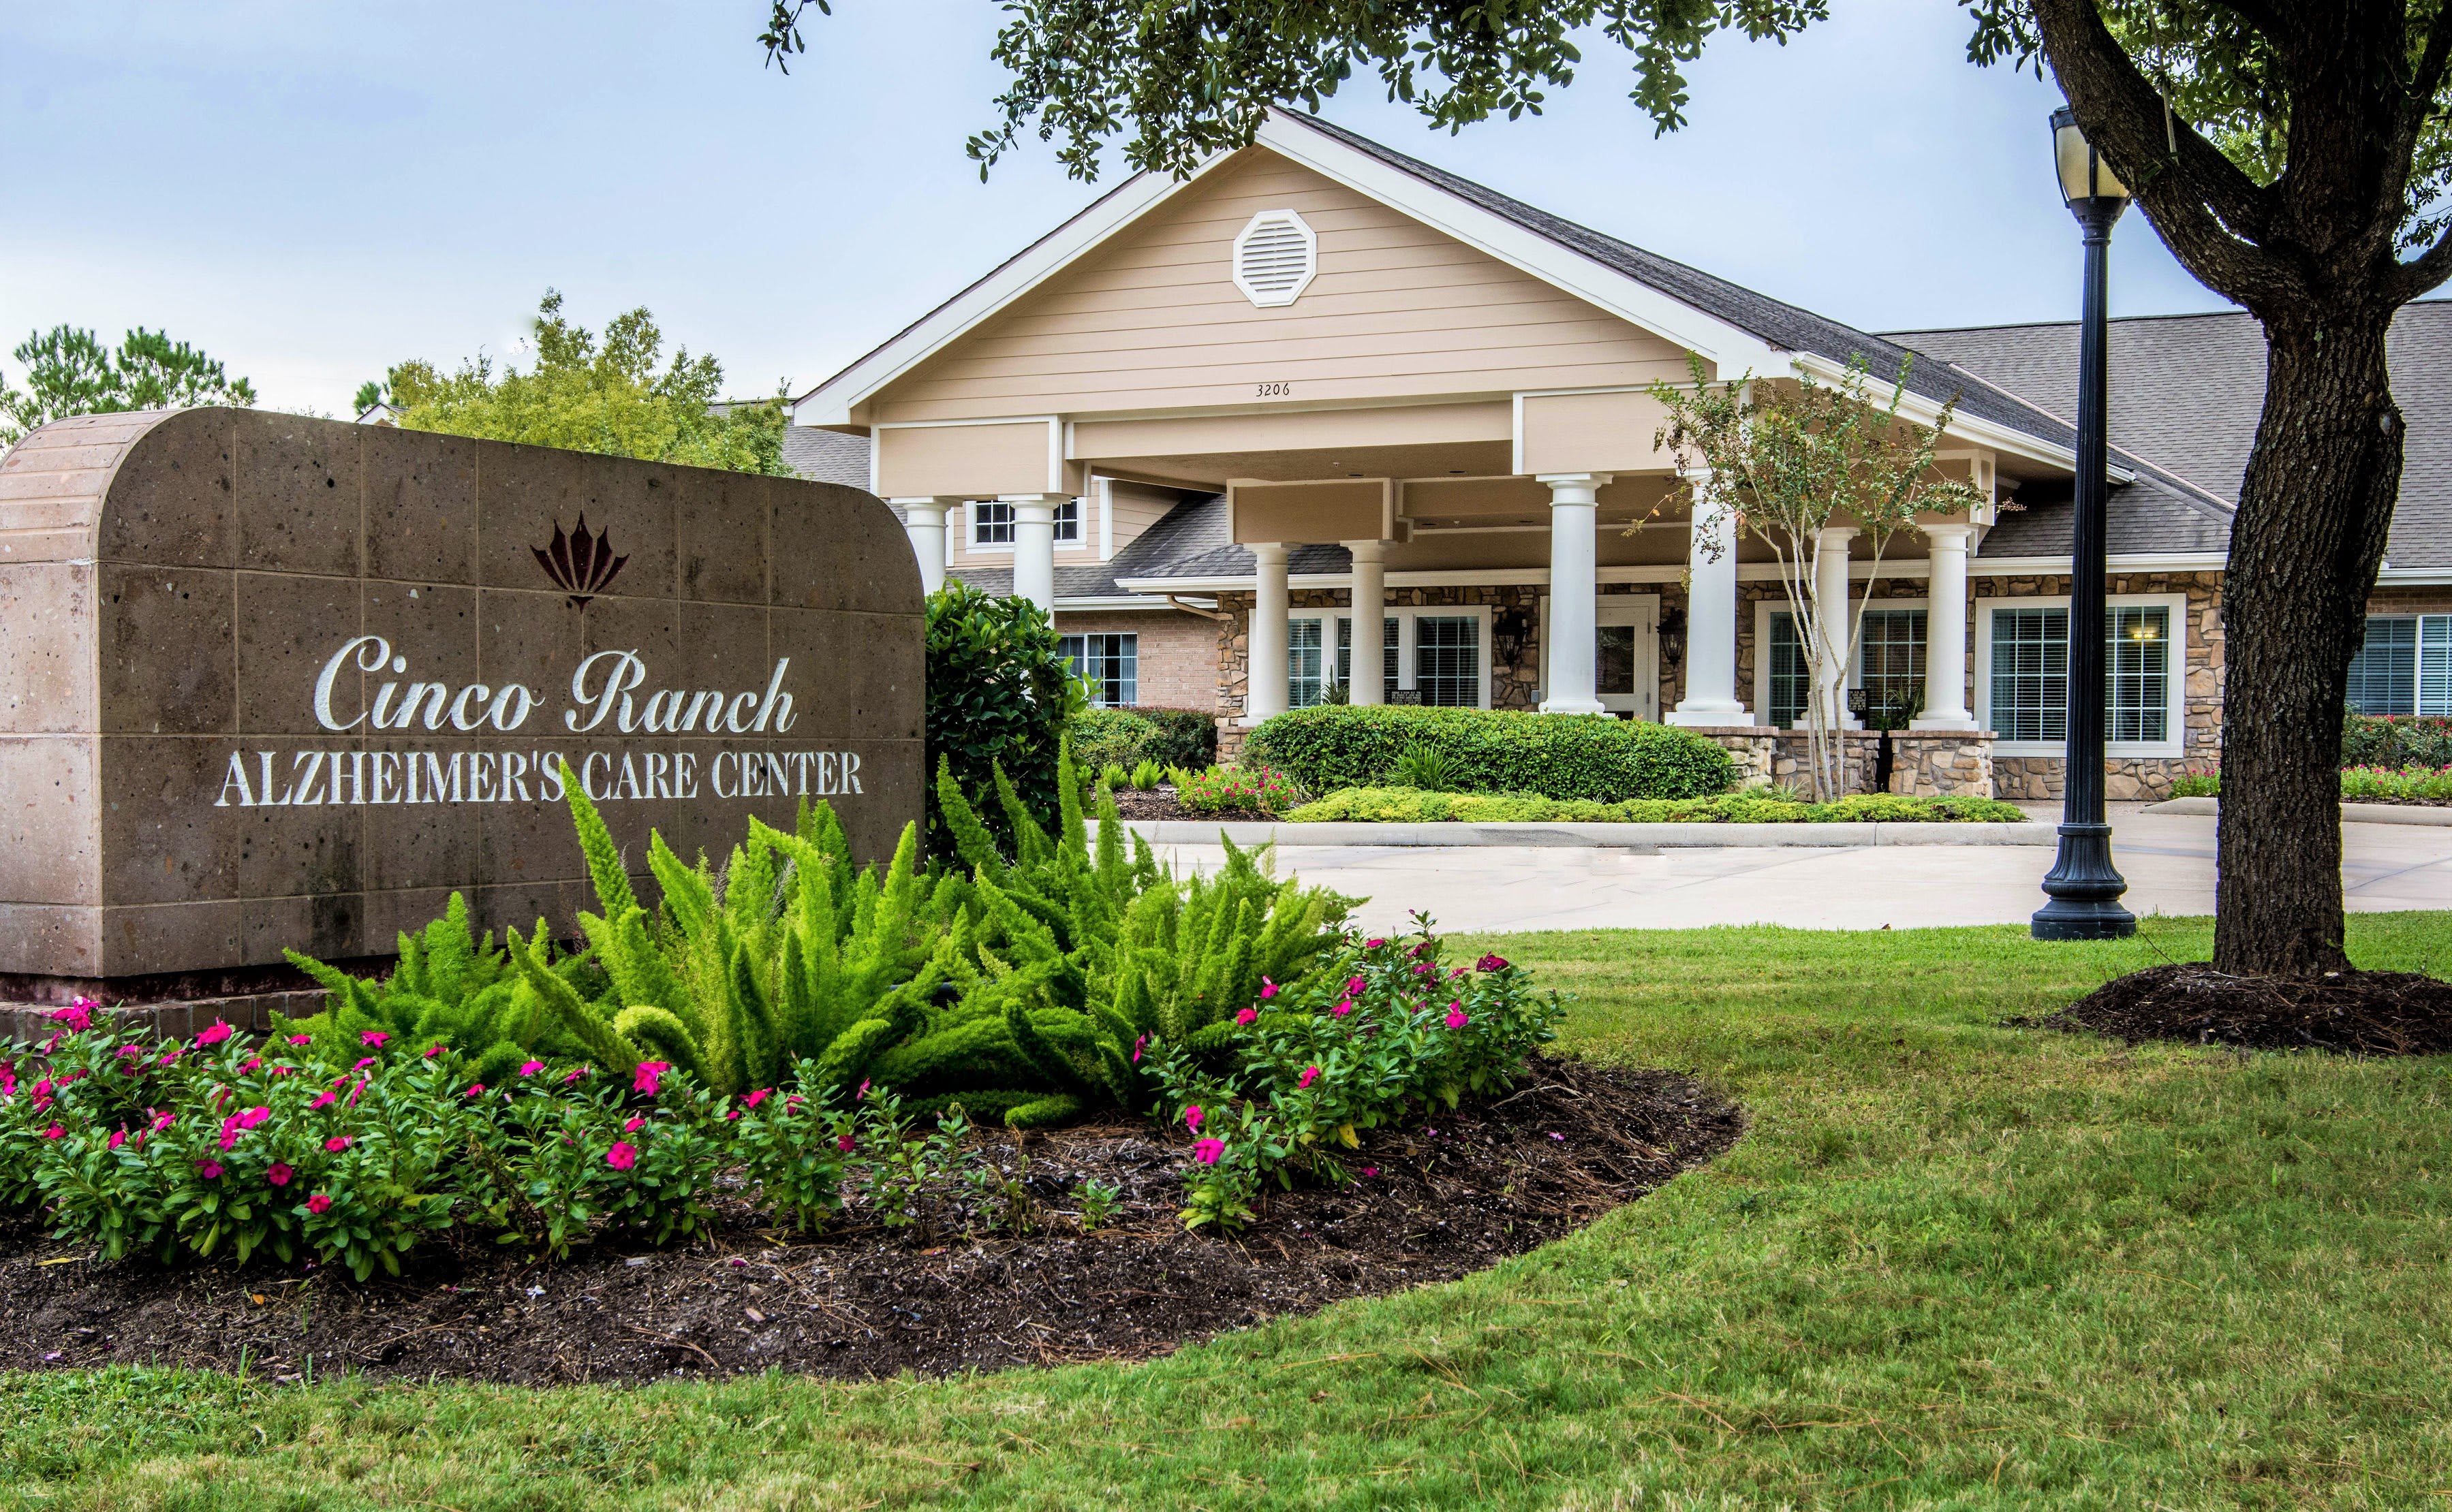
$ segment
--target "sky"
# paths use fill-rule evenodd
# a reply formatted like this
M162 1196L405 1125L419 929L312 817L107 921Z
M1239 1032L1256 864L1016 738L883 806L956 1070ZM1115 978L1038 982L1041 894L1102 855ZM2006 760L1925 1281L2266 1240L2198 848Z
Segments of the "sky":
M346 415L358 383L412 356L451 366L481 351L523 365L524 324L548 286L583 325L643 304L672 342L720 357L736 396L811 387L1050 228L1118 180L1119 156L1097 187L1068 181L1051 149L1032 141L982 184L961 145L987 122L1003 75L987 55L1000 9L990 0L836 0L834 17L808 16L809 53L780 73L756 43L767 0L524 2L521 0L179 0L106 7L0 1L0 140L9 143L10 211L0 212L0 350L52 325L166 328L250 379L267 407ZM1949 0L1838 0L1835 18L1783 47L1723 39L1691 69L1691 125L1660 138L1631 103L1626 57L1595 36L1577 79L1542 115L1436 133L1360 77L1323 112L1338 123L1569 218L1865 329L2073 318L2078 300L2078 235L2052 185L2046 117L2060 99L2047 80L1966 62L1967 14ZM2219 309L2132 211L2114 236L2113 314Z

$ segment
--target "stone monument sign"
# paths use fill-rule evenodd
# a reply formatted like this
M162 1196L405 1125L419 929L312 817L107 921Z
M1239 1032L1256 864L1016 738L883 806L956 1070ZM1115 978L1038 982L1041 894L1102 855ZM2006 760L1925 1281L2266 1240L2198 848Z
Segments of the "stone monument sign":
M921 806L923 605L917 566L892 512L858 489L250 411L199 409L83 417L41 427L0 460L0 1000L44 1004L85 991L109 1001L193 1000L282 988L286 947L337 962L384 956L461 890L486 927L569 922L592 899L564 798L564 781L583 784L641 873L651 828L688 858L703 848L720 861L753 815L787 825L803 798L831 800L862 855L884 856Z

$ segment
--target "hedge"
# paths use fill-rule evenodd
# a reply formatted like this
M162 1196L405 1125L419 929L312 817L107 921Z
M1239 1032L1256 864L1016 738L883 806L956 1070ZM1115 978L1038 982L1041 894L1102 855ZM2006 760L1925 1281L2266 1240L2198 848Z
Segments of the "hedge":
M1076 715L1068 729L1074 753L1084 773L1096 773L1114 763L1129 770L1142 760L1154 760L1164 766L1200 772L1214 763L1216 738L1215 716L1200 710L1154 707L1092 708Z
M1610 802L1632 798L1691 798L1724 794L1735 780L1735 767L1727 751L1706 738L1668 726L1609 717L1426 707L1326 705L1275 715L1253 731L1244 758L1282 770L1309 792L1320 794L1379 782L1405 750L1415 745L1436 750L1453 761L1458 785L1465 789Z
M1437 793L1407 788L1346 788L1288 813L1288 822L1622 822L1644 823L2026 822L2028 815L2009 803L1970 795L1917 796L1883 794L1856 795L1826 804L1809 804L1766 792L1747 792L1704 798L1635 799L1618 803L1552 799L1527 793Z
M2401 768L2413 765L2439 769L2452 766L2452 717L2407 716L2373 717L2350 714L2344 717L2341 759L2343 768L2364 766Z

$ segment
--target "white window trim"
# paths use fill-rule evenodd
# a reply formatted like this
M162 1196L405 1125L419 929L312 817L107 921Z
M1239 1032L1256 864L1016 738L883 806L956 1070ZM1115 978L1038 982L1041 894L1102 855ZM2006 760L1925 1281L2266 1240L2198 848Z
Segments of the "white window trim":
M1784 595L1755 599L1753 637L1753 709L1767 713L1770 704L1769 658L1770 623L1773 614L1793 612ZM1928 626L1928 656L1932 629L1928 598L1887 597L1876 599L1850 599L1850 629L1852 637L1866 609L1926 611ZM1850 657L1848 686L1851 689L1861 688L1862 658ZM1802 720L1791 728L1805 728Z
M1482 673L1475 708L1491 709L1494 674L1492 648L1492 606L1487 604L1389 606L1383 610L1383 619L1394 618L1397 622L1397 687L1404 691L1416 687L1416 620L1421 618L1473 618L1477 619ZM1301 620L1322 621L1323 658L1333 658L1336 644L1336 622L1355 618L1348 608L1312 608L1293 610L1288 616L1289 625ZM1289 708L1291 704L1291 679L1289 676Z
M978 540L979 522L978 512L980 503L999 501L970 501L962 505L962 528L959 533L962 551L973 557L1009 557L1017 550L1013 542L981 542ZM1053 549L1058 555L1089 553L1100 549L1102 537L1091 525L1091 502L1088 497L1075 499L1080 520L1079 538L1069 541L1059 537L1055 540ZM954 533L949 531L949 553Z
M1656 594L1600 594L1595 597L1595 625L1631 624L1648 632L1641 644L1645 669L1638 672L1638 694L1632 697L1632 707L1621 707L1628 696L1601 694L1596 696L1611 712L1655 723L1659 719L1660 670L1658 629L1660 596ZM1551 596L1545 593L1538 598L1536 649L1536 701L1547 697L1548 645L1551 620Z
M1092 636L1111 636L1134 640L1134 658L1133 697L1125 703L1117 705L1092 705L1097 707L1130 708L1137 706L1139 680L1138 633L1135 631L1072 631L1059 633L1059 643Z
M2106 610L2127 607L2165 607L2171 638L2166 697L2166 728L2174 737L2161 741L2106 741L2106 756L2179 758L2186 755L2186 708L2188 602L2185 593L2111 595L2106 598ZM2068 597L1980 597L1974 600L1975 635L1972 652L1974 690L1973 712L1980 729L1990 729L1990 675L1993 611L2000 609L2067 608ZM1994 756L2065 756L2065 742L1995 739Z

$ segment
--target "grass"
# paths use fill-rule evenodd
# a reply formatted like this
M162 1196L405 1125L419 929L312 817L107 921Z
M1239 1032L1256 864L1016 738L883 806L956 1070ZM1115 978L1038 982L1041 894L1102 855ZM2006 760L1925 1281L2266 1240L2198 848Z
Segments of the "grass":
M2203 922L2150 919L2135 943L2039 947L2009 928L1846 934L1748 930L1518 935L1484 940L1581 995L1567 1044L1592 1057L1690 1069L1749 1104L1753 1127L1730 1155L1570 1239L1466 1281L1264 1326L1148 1364L846 1386L782 1378L555 1392L331 1380L306 1387L155 1370L0 1377L0 1502L78 1508L592 1507L1204 1506L1578 1508L2437 1506L2452 1492L2452 1065L2146 1048L1998 1027L2132 968L2206 952ZM2452 913L2352 916L2352 954L2368 967L2452 971Z

